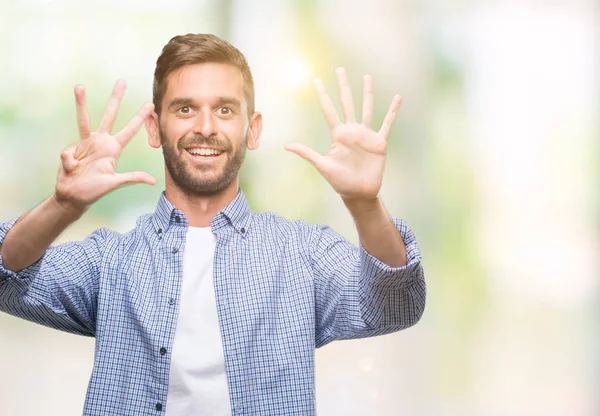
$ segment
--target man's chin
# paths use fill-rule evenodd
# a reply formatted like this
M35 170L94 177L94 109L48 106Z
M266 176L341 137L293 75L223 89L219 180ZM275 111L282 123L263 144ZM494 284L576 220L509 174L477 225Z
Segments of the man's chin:
M187 190L186 193L197 196L213 196L218 195L223 192L227 189L228 185L223 186L223 184L204 184L201 186L195 186L192 188Z
M189 171L186 178L173 178L176 186L187 193L200 196L211 196L219 193L227 189L231 182L226 183L225 178L219 176L212 173L200 172L195 172L191 175Z

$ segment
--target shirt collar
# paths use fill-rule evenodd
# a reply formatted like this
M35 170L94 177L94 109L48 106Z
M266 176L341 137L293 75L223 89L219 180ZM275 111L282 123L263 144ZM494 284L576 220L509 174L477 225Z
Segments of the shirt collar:
M211 222L211 230L215 233L225 226L233 226L236 231L242 235L246 235L251 224L251 210L244 194L240 187L237 196L224 208L217 214L213 218ZM188 226L187 218L183 212L175 207L167 198L165 192L163 191L158 202L153 219L155 230L158 234L165 232L172 224Z

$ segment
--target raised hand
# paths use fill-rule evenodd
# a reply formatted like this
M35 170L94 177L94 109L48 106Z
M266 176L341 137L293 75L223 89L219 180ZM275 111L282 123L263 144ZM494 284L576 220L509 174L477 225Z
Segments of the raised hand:
M295 153L312 163L337 192L346 200L369 200L377 198L383 178L388 134L401 104L401 96L395 95L379 131L375 131L371 128L373 115L373 93L374 87L373 78L366 74L363 79L363 92L362 119L359 124L356 120L353 100L346 72L343 68L337 68L336 73L340 89L341 100L344 116L344 123L339 117L336 110L321 81L317 79L314 83L318 93L323 113L330 128L331 138L331 147L326 155L322 155L305 145L298 143L288 143L285 149Z
M61 153L62 164L59 168L56 189L56 197L59 202L71 208L83 210L109 192L123 185L131 183L145 183L153 185L157 182L150 174L141 171L121 173L116 173L116 163L123 149L141 127L145 119L153 110L152 103L146 103L125 127L115 135L110 134L119 109L121 99L126 87L125 81L120 80L115 85L110 99L97 130L92 132L86 105L85 91L82 85L75 86L75 93L80 141L69 146Z

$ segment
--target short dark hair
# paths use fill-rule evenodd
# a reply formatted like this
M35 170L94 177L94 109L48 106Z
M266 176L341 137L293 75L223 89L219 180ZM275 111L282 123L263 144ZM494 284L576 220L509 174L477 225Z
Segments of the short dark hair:
M244 83L244 92L248 107L249 118L254 112L254 87L253 78L245 56L236 48L228 42L212 34L187 34L173 37L164 47L157 61L154 74L153 89L153 101L156 113L160 116L162 100L167 88L167 76L173 71L187 65L202 63L220 63L233 65L242 71Z

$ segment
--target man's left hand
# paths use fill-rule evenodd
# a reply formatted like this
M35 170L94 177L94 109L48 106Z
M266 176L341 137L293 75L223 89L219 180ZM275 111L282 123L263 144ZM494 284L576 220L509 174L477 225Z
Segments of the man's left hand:
M343 68L337 68L336 73L340 89L340 94L344 117L344 122L340 119L334 106L321 81L317 79L313 82L318 93L323 113L329 125L331 134L331 146L327 154L323 155L301 143L290 143L285 146L286 150L296 153L313 164L341 197L347 202L358 200L373 200L377 198L382 183L385 161L388 134L399 109L402 99L397 94L393 99L387 114L379 131L372 130L374 84L372 76L366 74L363 79L363 92L362 119L360 123L356 120L353 100L346 72Z

